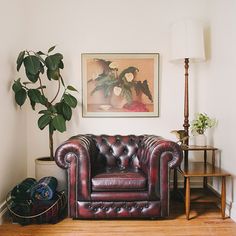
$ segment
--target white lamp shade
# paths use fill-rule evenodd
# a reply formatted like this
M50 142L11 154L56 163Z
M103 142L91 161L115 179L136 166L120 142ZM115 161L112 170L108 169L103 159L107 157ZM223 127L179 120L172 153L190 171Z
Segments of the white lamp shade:
M205 60L204 38L203 30L202 26L198 22L191 20L183 20L185 21L181 21L174 23L171 27L171 48L170 57L172 61L181 60L181 61L186 58L188 58L195 61L200 61Z

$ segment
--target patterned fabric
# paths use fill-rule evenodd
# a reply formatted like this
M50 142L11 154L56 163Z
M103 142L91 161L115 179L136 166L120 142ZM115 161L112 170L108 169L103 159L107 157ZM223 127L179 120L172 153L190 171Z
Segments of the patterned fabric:
M7 201L7 206L10 211L12 217L12 221L21 224L21 225L36 224L50 223L54 224L58 222L66 217L66 208L67 202L66 197L64 192L56 192L56 193L53 199L49 200L42 201L38 200L30 203L31 204L27 204L27 202L20 204L15 204L11 199Z
M11 197L15 199L15 201L19 201L26 200L31 198L31 188L36 184L36 180L33 178L26 178L26 179L22 181L22 182L18 184L12 189L11 193Z
M31 195L32 199L39 200L48 200L52 199L56 191L57 185L58 183L56 178L51 176L47 177L44 177L38 181L38 183L34 185L31 189Z

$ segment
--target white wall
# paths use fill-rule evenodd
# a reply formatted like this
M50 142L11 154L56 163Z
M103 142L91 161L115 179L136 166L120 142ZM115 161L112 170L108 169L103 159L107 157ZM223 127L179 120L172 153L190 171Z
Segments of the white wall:
M235 90L236 86L236 77L235 73L236 61L236 29L235 25L236 19L236 1L232 0L227 0L223 1L219 0L211 0L211 9L209 13L211 16L211 23L210 21L211 28L210 32L211 42L211 55L209 63L209 76L206 80L206 86L207 90L205 108L208 112L218 119L218 126L214 133L214 140L215 146L219 147L221 151L221 157L220 162L222 168L228 171L232 174L232 179L229 178L227 182L227 201L234 200L232 207L231 216L236 221L236 207L235 203L236 189L236 157L235 140L236 128L235 124L236 118L236 94ZM215 182L214 185L218 190L221 187L220 182Z
M6 32L10 31L15 36L22 36L22 29L24 29L24 39L21 43L9 34L5 34L5 43L0 46L4 52L5 57L0 58L5 78L5 84L8 84L14 71L9 63L21 48L45 50L56 43L59 49L65 56L65 67L63 74L67 83L75 85L80 90L79 98L81 102L81 67L80 54L86 52L160 52L159 90L160 94L160 118L82 118L81 106L74 112L74 116L68 127L68 131L64 134L56 134L55 141L56 146L70 136L80 133L140 134L147 133L161 135L168 138L174 138L169 132L174 129L182 128L183 118L183 98L184 70L182 65L173 64L168 61L169 38L169 27L172 22L184 18L192 18L201 20L206 30L206 38L208 62L190 65L190 121L195 112L202 111L218 119L219 124L214 133L211 142L222 150L221 166L233 174L235 181L235 150L232 149L235 130L233 123L235 116L234 104L236 100L234 95L235 81L234 76L236 32L234 28L235 16L235 4L234 0L142 0L96 0L27 0L19 1L5 1L1 12L1 25L9 19L11 28L2 27ZM24 157L26 144L24 140L26 134L24 128L24 115L12 106L13 100L5 99L5 95L13 94L4 85L1 89L1 107L10 114L5 122L1 122L2 127L1 141L6 140L0 153L5 165L0 167L0 175L4 174L4 182L0 177L0 184L4 183L4 187L0 186L0 193L5 193L17 178L10 180L6 178L13 175L8 167L15 159L12 154L15 149L22 157L17 167L21 176L25 174ZM38 116L28 108L27 115L27 161L28 176L34 176L34 158L48 155L48 142L47 131L39 131L37 124ZM236 195L236 184L232 193L232 182L227 181L227 199L231 201L232 195ZM15 139L19 139L18 143L10 152L8 147ZM234 209L231 214L236 220L236 210ZM23 14L19 9L24 8L27 14ZM10 127L6 131L6 122ZM17 126L17 135L14 127ZM20 120L23 124L19 127ZM220 185L215 183L216 188Z
M0 164L0 217L3 209L6 193L17 183L27 176L27 154L26 145L27 147L26 138L26 112L15 107L14 96L11 87L13 80L17 79L15 71L15 65L16 57L22 45L22 37L24 34L24 29L22 26L24 23L22 16L22 5L18 0L11 1L5 0L1 0L0 15L0 27L1 31L0 48L0 82L1 80L0 92Z
M159 103L160 107L160 118L81 118L81 105L74 115L74 119L70 123L66 134L58 134L55 140L57 145L72 135L80 133L90 133L99 134L103 133L114 134L145 134L143 133L162 135L170 138L174 138L170 133L171 130L182 127L183 119L183 95L184 73L183 65L178 65L172 64L168 61L169 35L169 27L171 23L178 19L189 17L197 19L203 19L203 24L206 24L207 19L205 16L207 12L205 0L197 1L183 1L151 0L147 1L139 0L123 0L119 1L109 0L101 0L97 1L87 0L74 1L42 0L35 9L35 1L30 0L28 4L30 8L35 10L29 11L31 23L28 46L28 48L46 50L50 45L58 44L58 49L65 55L65 68L63 72L64 78L70 83L75 85L81 91L81 62L80 57L83 52L160 52L160 79L159 83L160 99ZM37 122L38 116L29 111L28 116L28 161L28 175L34 175L34 159L39 156L43 156L48 155L48 144L47 131L43 132L39 131L37 127ZM206 76L204 70L205 66L203 62L201 65L191 65L192 73L190 76L193 81L203 80ZM194 111L195 107L199 106L198 102L194 101L194 94L200 92L195 88L191 93L191 111ZM197 68L199 72L195 74L193 72ZM81 102L81 93L80 91L79 97ZM190 83L193 90L194 84Z

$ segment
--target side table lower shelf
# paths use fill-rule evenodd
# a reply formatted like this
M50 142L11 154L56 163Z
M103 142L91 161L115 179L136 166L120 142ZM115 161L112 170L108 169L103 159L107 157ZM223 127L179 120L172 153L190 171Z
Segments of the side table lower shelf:
M221 197L215 194L211 189L207 188L191 188L190 200L190 204L191 202L200 203L219 203L221 198ZM178 193L181 197L182 200L183 198L185 202L185 190L186 189L182 188L178 190Z
M190 178L195 177L205 177L203 178L212 177L219 177L222 179L221 194L221 214L223 219L225 218L226 196L226 177L231 175L230 174L222 170L207 163L197 162L190 162L187 167L185 166L183 170L181 169L177 169L184 178L185 186L184 192L185 206L186 218L189 219L190 211L190 202L193 201L209 202L213 202L217 201L217 199L212 192L210 195L210 191L211 190L207 189L206 184L201 190L197 189L196 190L190 189ZM198 194L196 194L196 191L198 191ZM206 194L204 198L204 193ZM191 194L194 193L195 191L195 194Z

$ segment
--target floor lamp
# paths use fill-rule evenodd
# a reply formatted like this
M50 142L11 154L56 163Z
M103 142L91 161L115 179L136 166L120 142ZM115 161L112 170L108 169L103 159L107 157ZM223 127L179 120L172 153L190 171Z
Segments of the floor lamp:
M170 57L171 61L176 62L180 62L184 63L185 73L184 105L184 121L183 125L185 132L185 134L189 136L189 93L188 84L189 76L188 78L189 72L188 74L189 66L189 62L201 61L205 59L204 40L203 29L201 25L197 22L192 20L183 20L173 24L171 27L171 53ZM174 192L177 193L177 172L178 171L174 170ZM184 151L184 164L186 168L188 165L188 151ZM189 139L186 139L184 144L189 145Z
M184 121L183 126L185 131L188 136L189 134L189 99L188 78L189 62L201 61L205 59L204 41L203 30L202 25L197 22L192 20L183 20L172 24L171 29L171 53L170 57L171 61L176 62L180 62L184 63L185 73L185 79L184 102ZM187 146L189 144L188 139L184 142Z

